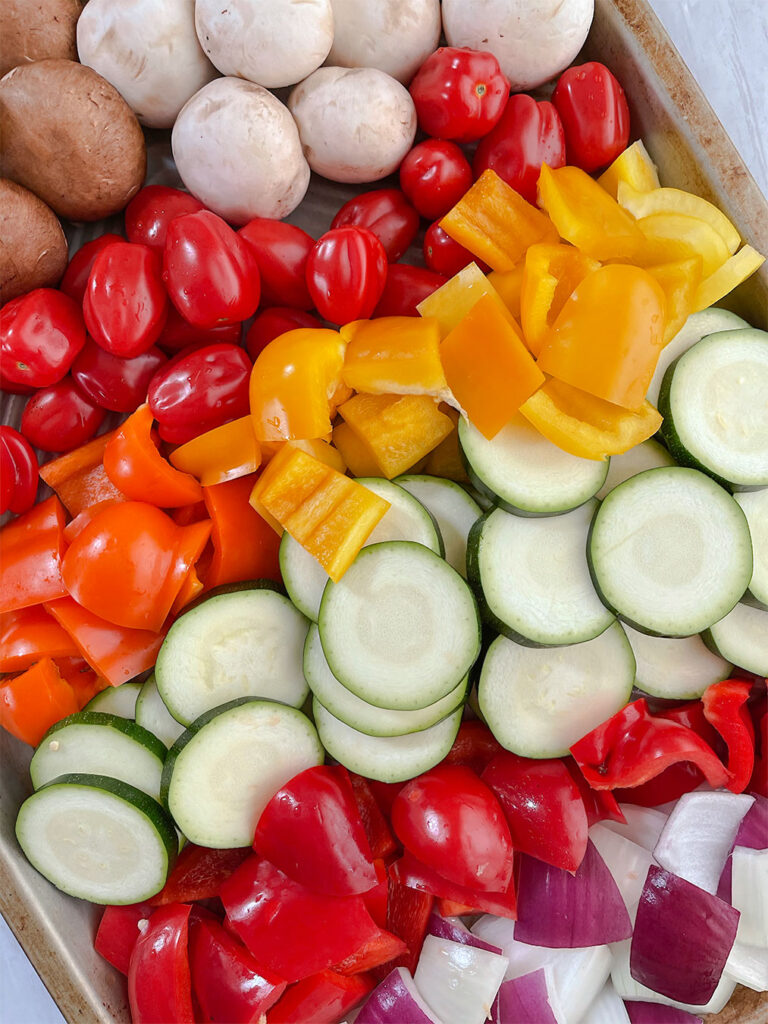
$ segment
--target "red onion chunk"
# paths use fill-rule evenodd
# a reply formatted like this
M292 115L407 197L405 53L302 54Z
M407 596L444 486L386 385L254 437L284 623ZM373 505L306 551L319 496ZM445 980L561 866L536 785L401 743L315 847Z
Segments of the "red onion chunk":
M599 823L590 828L590 838L612 875L626 906L632 923L634 919L649 867L654 863L653 855L644 847L633 842L611 828L605 823Z
M538 1024L560 1024L549 1001L549 992L545 969L541 968L529 974L503 982L493 1005L491 1014L494 1024L529 1024L534 1021Z
M625 1001L625 1005L631 1024L702 1024L702 1019L682 1010L655 1003L631 1001Z
M552 948L568 948L594 946L622 940L632 935L632 926L627 909L614 879L594 845L590 840L582 863L574 874L553 867L526 855L520 857L518 919L514 935L519 941Z
M498 947L486 942L472 933L459 918L451 917L445 917L433 912L430 917L428 924L428 934L441 938L468 945L501 955L503 951Z
M356 1024L402 1024L405 1020L411 1024L442 1024L439 1018L434 1015L419 993L410 974L405 968L399 967L394 969L369 996L356 1018Z
M735 939L739 915L737 911L715 896L662 868L651 865L638 908L630 954L630 973L635 980L661 994L677 1001L697 1005L706 1004L715 992Z
M751 792L754 802L741 822L731 850L736 846L759 850L768 848L768 798ZM731 903L732 893L732 861L730 855L726 861L720 878L717 890L717 897Z
M509 960L504 956L471 946L428 935L425 939L418 965L414 975L414 981L423 999L444 1024L484 1024L488 1016L508 966Z
M616 991L623 1000L656 1003L669 1006L702 1016L709 1013L718 1014L727 1004L737 984L725 969L712 996L706 1004L691 1004L672 999L642 984L633 977L630 971L630 962L631 940L626 940L610 947L612 961L611 972L611 981Z

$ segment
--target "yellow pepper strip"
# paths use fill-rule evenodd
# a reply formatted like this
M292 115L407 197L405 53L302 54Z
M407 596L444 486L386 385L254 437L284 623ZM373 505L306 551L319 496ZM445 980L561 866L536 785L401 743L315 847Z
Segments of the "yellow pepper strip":
M600 263L586 256L573 246L538 244L528 248L525 259L520 302L523 332L526 345L534 355L538 354L549 330L566 301L586 274L599 268Z
M441 227L456 241L497 271L511 271L530 245L543 241L557 242L558 238L555 229L547 216L524 199L492 170L485 170L462 198L440 221Z
M204 433L175 449L168 458L173 466L196 477L204 487L214 485L254 472L260 466L262 457L259 443L255 438L252 417L246 416Z
M346 476L339 473L297 448L285 447L275 455L254 486L251 497L275 519L319 562L334 581L338 581L352 562L374 528L389 508L389 503Z
M447 387L441 364L439 351L440 341L439 324L435 318L399 317L392 316L369 320L359 320L341 328L341 335L348 341L342 374L345 384L355 391L373 394L423 394L440 395Z
M333 429L333 443L343 459L352 475L356 477L374 477L381 475L381 470L375 458L366 445L346 422L340 422Z
M666 345L678 332L693 311L695 296L702 277L702 258L697 256L693 258L646 268L648 273L655 279L664 292L666 301L666 325L663 337L663 344Z
M649 191L639 191L623 181L619 186L617 199L619 204L639 220L655 214L678 214L693 217L706 222L720 235L730 254L735 253L741 243L739 234L732 222L714 205L701 197L692 193L673 188L656 188Z
M441 403L440 410L449 417L454 425L450 434L431 452L426 457L421 472L431 476L436 476L451 480L461 484L470 483L461 454L458 438L458 427L459 413L451 407Z
M659 284L645 271L634 266L616 264L602 267L586 276L564 305L539 355L538 364L543 371L588 393L625 408L636 409L642 405L662 347L665 324L665 296Z
M523 343L511 329L494 299L488 295L480 299L466 316L444 340L441 346L441 357L447 382L457 402L473 425L490 441L505 425L521 405L544 381L544 376Z
M452 430L453 422L439 410L437 403L427 395L375 395L357 394L338 409L341 416L365 446L378 468L378 474L391 479L407 470L436 447Z
M560 381L548 380L520 409L520 413L546 438L570 454L594 460L602 460L608 456L622 453L652 436L661 425L662 417L654 407L646 401L635 412L625 409L588 394Z
M708 276L725 263L729 256L727 247L719 233L705 221L685 214L671 213L657 213L642 218L636 222L645 238L642 250L634 256L637 265L646 266L678 261L698 255L702 258L704 276Z
M265 508L254 495L255 485L249 497L249 503L252 507L278 535L282 536L284 530L282 526Z
M724 297L761 267L766 258L759 253L749 245L745 245L712 274L704 278L698 288L693 303L693 311L697 312L709 307Z
M632 259L642 248L645 240L633 217L620 207L616 201L587 174L576 166L566 166L552 170L545 163L540 173L538 188L540 205L547 210L561 237L578 248L587 255L601 261L612 259Z
M620 183L625 183L638 192L643 192L659 188L660 184L656 166L651 159L642 141L638 140L621 153L598 179L598 183L614 198L617 198Z
M342 473L346 471L346 465L339 451L324 439L313 439L309 440L299 440L268 442L261 442L262 460L265 465L270 460L284 447L290 447L300 449L319 461Z
M475 264L471 263L416 306L421 318L432 317L437 320L441 339L457 326L481 297L490 295L497 302L509 325L522 340L523 335L520 327L490 280Z
M524 267L524 260L521 260L511 271L491 271L488 276L488 280L500 297L513 317L519 320L520 314L521 293Z
M250 377L250 408L257 440L272 441L291 439L310 439L324 436L330 431L334 400L340 387L344 387L341 375L344 357L345 341L337 332L326 329L303 328L285 333L266 346L256 360Z

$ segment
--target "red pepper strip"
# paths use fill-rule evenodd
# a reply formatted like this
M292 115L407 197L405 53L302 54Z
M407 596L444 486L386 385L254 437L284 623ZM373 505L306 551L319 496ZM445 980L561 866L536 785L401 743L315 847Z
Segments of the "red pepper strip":
M203 578L206 591L224 584L262 578L281 581L278 557L280 538L250 504L249 499L255 480L255 475L251 475L202 489L205 505L212 522L213 557Z
M731 777L726 784L728 789L735 793L742 793L746 788L753 772L755 757L755 737L753 724L746 704L751 688L750 684L730 679L710 685L702 696L703 713L709 723L718 731L725 741L728 749L728 771Z
M63 535L65 520L64 508L56 496L52 496L9 523L0 530L0 562L3 566L0 581L0 613L29 607L64 596L67 592L61 573L61 562L66 547Z
M483 912L514 919L517 915L516 900L513 881L505 892L484 892L460 885L445 879L406 850L403 857L390 866L390 875L404 885L430 893L436 897L448 899L472 906Z
M64 658L76 656L78 652L69 636L47 612L40 604L0 614L0 672L5 673L21 672L43 657Z
M140 934L139 921L148 921L153 909L146 902L130 905L105 907L94 941L94 949L121 973L127 976L131 954Z
M103 464L109 478L129 499L148 502L163 508L179 507L199 501L203 495L200 486L195 477L176 469L160 454L152 436L153 417L148 405L144 404L133 413L112 436L103 453Z
M482 722L475 720L462 721L459 731L451 749L441 763L447 765L462 765L469 768L479 775L496 755L504 751L491 732Z
M403 787L404 783L388 783L370 779L366 781L382 813L387 821L391 818L392 805L399 792Z
M369 892L362 894L365 905L374 921L380 928L385 929L387 924L388 894L388 873L384 859L375 859L374 865L378 882Z
M660 774L665 768L682 761L694 763L704 774L709 784L715 789L723 786L729 781L729 774L712 749L691 729L672 721L650 715L644 698L631 703L574 744L570 750L589 784L596 790L635 787Z
M443 898L439 898L436 902L437 912L443 917L461 916L480 913L478 909L467 905Z
M396 851L397 845L387 822L376 800L368 780L353 773L349 773L349 777L363 825L371 850L372 858L377 859L385 859Z
M370 974L359 974L352 977L345 977L331 970L324 970L290 986L282 998L267 1015L266 1024L333 1024L342 1019L372 991L376 983Z
M251 848L238 848L221 850L202 847L188 842L180 852L170 872L163 888L147 902L152 906L160 906L172 903L191 902L217 897L222 884L251 854Z
M152 667L164 637L164 632L157 633L147 630L132 629L115 625L86 610L70 597L45 604L46 609L69 634L82 656L97 674L108 680L112 686L117 686Z
M208 511L204 502L202 500L193 504L182 506L173 510L170 514L174 521L180 526L186 526L208 518Z
M386 964L392 967L392 961L408 953L408 948L402 939L385 930L380 930L376 936L367 942L357 951L353 954L334 966L334 970L343 975L353 975L380 967Z
M750 790L768 798L768 712L764 712L759 720L757 731L760 740L761 748L761 755L755 758L755 764L750 786Z
M56 493L67 510L73 517L92 505L105 500L124 501L125 497L108 478L103 466L103 455L107 444L114 435L113 432L97 437L76 449L49 462L40 468L40 476Z
M606 820L626 823L626 820L617 802L619 797L608 790L595 790L590 787L573 758L567 757L563 759L572 777L579 789L587 815L588 828L597 823Z
M73 690L61 676L54 662L49 658L44 658L20 675L4 678L0 683L0 725L15 737L36 747L48 729L63 718L78 711L78 706Z
M130 958L128 974L128 995L133 1024L157 1024L162 1021L177 1024L194 1024L190 971L188 956L188 928L191 906L177 904L157 909L152 915L147 926L138 937Z
M105 689L110 685L108 681L95 673L83 658L77 657L57 658L53 660L61 675L73 689L79 710L83 709L86 704L97 694Z
M418 962L435 898L430 894L404 885L389 872L389 894L387 912L387 930L402 939L406 946L406 952L380 970L374 972L380 980L396 966L403 966L413 973Z

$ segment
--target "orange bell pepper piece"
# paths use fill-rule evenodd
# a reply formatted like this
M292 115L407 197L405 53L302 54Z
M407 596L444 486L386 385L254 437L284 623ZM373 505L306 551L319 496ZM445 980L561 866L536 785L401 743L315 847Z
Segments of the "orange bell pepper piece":
M598 184L606 190L615 200L618 196L620 183L625 183L638 192L649 191L660 187L657 169L641 140L638 140L621 153L598 179Z
M644 247L645 239L633 217L620 207L616 200L585 172L574 166L565 166L552 170L545 163L541 170L538 187L540 205L547 211L561 237L575 246L587 255L601 261L624 258L632 259Z
M537 363L544 372L611 403L636 410L642 405L662 347L665 324L665 297L658 283L643 269L626 265L608 265L588 274L566 302L541 350Z
M21 741L36 747L49 728L63 718L78 711L78 705L72 688L61 676L54 662L49 658L43 658L23 674L0 681L0 725Z
M76 656L78 652L70 637L46 611L42 605L36 605L0 614L0 672L5 673L21 672L43 657L55 658Z
M347 423L341 422L334 427L333 434L333 444L340 452L349 470L354 477L375 477L380 475L381 471L377 462L370 451L363 442Z
M203 593L204 588L204 584L197 574L196 568L193 564L190 568L175 599L170 611L171 617L175 617L190 603Z
M469 483L469 478L466 472L458 440L458 427L459 413L451 407L444 404L439 408L445 415L449 417L454 425L450 434L431 452L426 456L421 472L428 475L442 477L462 484Z
M162 508L172 508L196 502L201 498L200 484L190 474L179 472L160 453L152 436L153 417L148 404L144 404L128 417L106 445L103 456L103 464L108 477L130 500L147 502Z
M766 258L749 245L745 245L712 274L702 280L696 292L694 299L693 311L697 312L707 308L723 298L761 267Z
M417 310L422 318L433 317L438 321L440 337L445 338L463 319L481 297L490 296L495 300L510 326L522 340L522 332L514 317L493 285L491 279L482 273L475 263L471 263L417 305Z
M678 332L694 309L695 298L702 276L702 258L697 256L690 259L683 260L645 268L648 273L655 279L664 292L666 301L666 324L662 344L666 345Z
M573 246L538 244L529 248L526 254L522 279L520 302L522 327L526 346L534 355L538 354L549 330L566 301L586 274L599 268L599 262L586 256Z
M287 332L275 339L259 354L252 371L250 381L250 406L256 436L259 441L321 438L331 431L332 406L346 396L337 394L339 388L344 387L341 375L344 358L345 341L337 332L327 329L304 328Z
M642 232L645 240L641 250L634 254L634 261L637 265L646 266L682 260L699 256L702 260L704 276L713 273L726 262L729 256L728 248L719 233L705 221L688 215L675 213L657 213L637 220L636 225Z
M65 512L60 500L54 495L5 525L0 531L0 563L2 570L0 577L0 613L29 607L60 597L67 593L61 572L61 565L66 545L63 537Z
M69 634L84 659L98 675L106 679L111 686L116 686L135 677L153 666L164 637L164 631L155 632L118 626L85 609L69 596L46 604L46 609Z
M440 360L440 335L438 322L435 318L393 317L354 321L340 330L347 343L343 373L344 384L355 391L371 394L429 394L437 396L447 388Z
M488 276L488 281L496 291L509 311L515 319L519 320L521 313L521 296L524 267L524 258L509 271L491 271Z
M485 170L462 198L440 221L440 226L456 241L497 271L511 271L530 245L543 241L558 242L557 232L547 215L529 203L497 175L494 170Z
M674 188L656 187L650 190L638 190L627 182L621 182L618 188L617 199L620 205L639 220L652 215L663 214L686 215L706 222L721 237L727 248L729 255L735 253L741 242L739 233L730 220L713 204L693 193Z
M297 440L261 443L262 455L262 460L265 465L282 447L294 447L302 450L311 456L342 473L346 472L347 467L341 453L330 443L332 434L325 439Z
M493 299L486 296L478 301L462 321L441 343L441 357L447 382L454 396L471 423L488 439L493 438L511 418L521 405L546 380L529 352L510 327Z
M64 530L64 538L69 545L95 517L103 510L120 502L107 499L90 506L81 512L67 524Z
M284 528L319 562L334 582L341 578L377 524L389 508L389 503L349 478L322 464L301 450L285 448L274 457L254 486L253 495Z
M207 590L225 584L263 578L281 581L278 558L279 540L270 526L248 502L256 478L251 475L203 489L204 499L212 525L211 538L213 553L210 563L205 569L198 569Z
M83 709L86 704L97 694L110 686L109 682L96 674L81 656L63 658L53 659L61 675L72 688L79 710Z
M338 409L341 415L363 444L379 469L379 474L390 479L409 469L438 445L454 429L451 420L438 410L438 405L431 397L423 395L371 395L357 394Z
M69 513L74 517L92 505L106 500L118 501L125 500L125 496L106 475L103 465L103 454L106 446L116 432L112 432L97 437L76 449L48 462L40 468L40 476L56 493Z
M520 409L520 413L546 438L570 454L594 460L603 460L608 456L622 453L652 436L661 425L662 417L655 408L646 401L637 411L631 411L612 404L562 382L553 379L547 381Z
M169 456L170 463L178 470L196 477L203 486L211 486L255 472L261 464L261 449L254 432L253 420L250 415L232 421L204 433L175 449Z

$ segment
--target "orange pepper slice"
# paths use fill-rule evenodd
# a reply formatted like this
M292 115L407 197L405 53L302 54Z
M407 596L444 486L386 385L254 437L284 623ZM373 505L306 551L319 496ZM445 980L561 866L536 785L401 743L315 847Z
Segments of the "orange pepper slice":
M255 472L261 462L261 452L259 443L255 438L253 421L250 416L245 416L208 431L175 449L170 455L170 462L177 469L198 479L202 486L210 486Z
M428 394L436 396L446 390L446 383L440 359L440 335L438 322L435 318L393 317L370 320L359 320L342 327L340 333L347 341L343 375L344 383L354 391L372 394Z
M524 263L524 258L509 271L491 271L488 276L488 282L496 291L509 311L515 319L519 320L521 313L521 295L523 279Z
M249 501L256 477L250 475L203 489L204 499L212 525L211 540L213 552L209 565L199 571L207 590L220 585L264 578L279 582L281 578L278 559L279 541L272 529L251 505Z
M586 274L598 268L599 262L588 257L572 246L562 245L537 244L529 248L526 254L522 278L520 305L522 326L526 346L534 355L538 354L549 330L566 301Z
M342 454L325 439L310 439L261 443L263 463L267 463L274 455L284 447L293 447L305 451L306 453L341 473L345 472L347 468Z
M424 318L435 318L439 326L440 337L445 338L461 321L481 297L490 296L495 300L508 323L518 336L522 339L522 332L514 317L489 278L474 263L470 263L416 306L420 316Z
M72 688L63 678L51 658L45 657L20 675L0 681L0 725L17 738L33 746L37 746L49 728L63 718L78 711L78 705Z
M60 571L66 545L64 538L65 516L64 509L58 497L54 495L5 525L0 531L0 562L2 569L0 580L0 613L28 607L63 596L68 592Z
M0 672L5 673L19 672L28 668L42 657L57 658L75 657L78 652L70 637L46 611L42 604L3 613L0 617Z
M56 493L69 513L74 517L93 504L108 500L116 501L125 500L125 496L106 475L102 461L105 448L116 432L114 431L95 438L76 449L62 455L40 467L40 476Z

